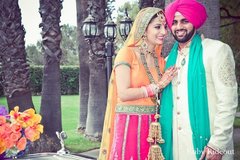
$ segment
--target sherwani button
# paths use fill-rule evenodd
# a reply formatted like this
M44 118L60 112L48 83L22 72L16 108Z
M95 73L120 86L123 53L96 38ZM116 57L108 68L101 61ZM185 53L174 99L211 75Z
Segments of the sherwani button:
M180 112L177 112L177 115L180 115Z
M179 98L181 97L177 96L177 100L181 99Z
M183 128L179 127L178 126L178 130L181 130Z

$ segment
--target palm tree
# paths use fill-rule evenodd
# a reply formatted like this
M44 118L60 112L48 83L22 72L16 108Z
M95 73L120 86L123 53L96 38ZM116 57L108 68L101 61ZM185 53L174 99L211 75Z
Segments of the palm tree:
M55 143L59 141L56 135L56 131L62 131L61 114L61 100L60 77L60 61L62 54L60 47L60 43L62 38L59 24L61 15L62 4L62 0L40 0L40 5L39 12L42 18L42 23L39 25L42 29L41 36L42 34L42 44L44 55L44 66L43 77L42 94L40 114L42 115L42 123L44 126L44 135L41 143L45 143L45 145L41 145L40 151L57 151L60 147L60 143Z
M2 68L1 70L2 78L2 82L4 90L5 96L6 94L9 110L12 110L15 106L19 106L21 111L30 108L34 108L32 101L30 87L30 76L29 65L26 60L25 41L24 42L25 33L23 25L21 23L21 12L17 0L1 0L0 3L0 64Z
M85 40L81 29L83 25L83 20L87 17L87 13L88 14L86 9L88 6L88 1L82 0L76 0L77 12L77 36L78 44L79 64L79 84L80 104L80 110L79 123L78 130L80 133L84 133L85 132L88 109L89 88L89 74L90 76L89 65L88 46Z
M152 7L153 5L153 0L139 0L139 7L140 9L148 7Z
M204 25L200 28L200 32L203 33L206 38L208 38L219 39L220 25L220 13L219 0L210 0L212 1L206 0L199 0L206 8L208 16L207 20Z
M165 4L165 0L153 0L153 6L156 7L164 9Z
M106 105L106 101L107 97L106 95L107 91L106 74L105 60L104 56L104 46L105 40L103 36L103 30L105 19L105 12L106 4L105 0L101 0L97 2L95 1L88 1L88 9L95 18L98 23L99 32L98 33L98 37L94 39L92 43L93 53L90 49L87 54L85 50L79 50L80 56L85 54L89 55L89 59L85 59L88 57L83 56L84 60L80 57L80 101L81 105L80 112L80 122L79 129L83 129L86 127L85 133L88 138L95 140L100 140L101 136ZM82 7L78 7L78 26L79 24L82 28L82 22L79 21L82 17L79 19L80 13L86 13L84 6L80 6ZM87 43L79 44L79 49L83 45ZM82 1L76 4L84 3L85 6L87 4ZM84 37L79 33L79 38ZM83 92L87 90L89 92ZM88 67L86 66L87 64L88 61ZM99 55L97 56L93 54ZM85 68L81 68L83 66ZM85 19L87 16L84 17ZM87 111L86 107L87 105Z
M105 60L106 59L102 56L95 56L90 50L89 53L89 68L90 72L89 83L89 91L88 108L88 112L86 124L86 129L85 134L90 138L96 139L97 140L101 139L101 135L103 126L103 122L105 113L107 97L107 86ZM94 1L89 1L89 9L92 8L92 13L98 23L99 35L93 42L92 44L94 53L99 55L103 55L105 50L104 46L105 42L104 36L103 33L103 29L105 21L106 14L105 11L106 5L106 1L104 0L99 0L98 2Z

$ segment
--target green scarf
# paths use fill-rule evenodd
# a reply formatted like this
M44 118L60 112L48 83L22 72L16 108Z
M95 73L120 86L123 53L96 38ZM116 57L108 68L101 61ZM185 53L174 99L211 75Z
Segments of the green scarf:
M190 123L192 131L192 138L194 149L196 154L196 158L199 159L204 148L207 144L209 140L210 136L210 127L209 122L208 103L207 94L206 79L205 70L203 62L201 38L199 34L195 34L192 40L190 47L189 59L188 70L188 99L189 113ZM160 111L161 116L160 121L162 129L162 135L165 142L161 147L166 160L173 160L173 142L172 133L173 109L174 105L173 104L173 100L172 83L170 83L163 91L161 100ZM170 67L175 65L177 57L178 51L178 43L176 42L173 47L169 55L166 65L166 70Z

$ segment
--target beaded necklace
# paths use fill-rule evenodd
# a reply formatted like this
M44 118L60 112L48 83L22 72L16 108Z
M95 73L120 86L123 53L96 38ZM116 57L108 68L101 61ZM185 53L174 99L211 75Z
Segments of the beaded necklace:
M149 132L147 140L149 142L150 146L148 153L148 157L153 157L150 159L157 160L164 160L164 157L160 147L159 144L161 144L165 142L163 138L162 140L162 135L161 126L158 120L160 118L159 111L159 105L160 107L159 100L159 95L157 94L151 99L155 104L155 110L154 121L150 123ZM141 60L142 62L148 77L150 83L154 84L155 82L155 81L152 74L151 73L147 64L146 57L145 57L143 48L140 48L140 52ZM158 74L158 80L159 82L162 76L158 62L158 59L155 53L154 51L153 54L155 68Z
M154 79L152 74L151 73L149 68L147 64L146 58L144 52L144 50L141 46L140 48L140 54L141 60L145 69L146 72L149 80L151 84L156 84L155 80ZM153 55L155 68L156 69L158 76L158 80L159 82L162 76L162 73L161 73L159 65L157 56L156 55L155 51L154 50L152 57ZM155 103L157 102L158 103L159 96L157 95L154 97L150 99Z
M144 49L140 47L140 52L141 60L142 62L146 72L149 80L151 84L152 83L155 83L155 81L151 73L147 64L146 58L144 52ZM145 51L146 52L150 54L154 58L154 62L155 68L157 72L158 76L158 80L159 82L162 76L159 65L157 56L156 55L155 51L153 52Z

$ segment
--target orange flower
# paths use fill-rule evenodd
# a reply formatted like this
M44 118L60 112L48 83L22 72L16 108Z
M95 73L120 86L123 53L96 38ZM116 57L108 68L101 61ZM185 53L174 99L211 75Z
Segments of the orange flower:
M11 135L9 134L12 132L11 128L11 124L7 123L6 123L3 125L5 134Z
M15 144L16 143L9 138L8 138L6 139L5 140L5 145L7 149L8 149L12 148Z
M31 108L23 112L19 112L19 107L17 106L9 113L10 119L6 119L6 117L2 116L0 116L0 154L4 152L8 153L6 154L11 154L12 150L16 150L20 151L25 149L28 140L33 141L34 141L40 138L40 134L43 133L43 125L40 124L42 118L39 114L35 114L35 110Z
M19 106L17 106L13 108L15 109L11 111L10 112L10 116L11 116L15 119L17 120L20 116L19 110Z
M12 124L11 127L12 132L17 133L21 131L22 129L21 125L17 124Z
M21 136L21 133L19 132L15 133L11 133L9 137L13 142L14 142L18 141Z
M36 125L32 127L27 127L25 130L25 134L26 138L33 142L34 141L40 138L40 133L43 133L43 125L39 124L37 125Z
M0 153L1 155L4 151L5 153L6 147L4 139L0 138Z
M41 119L41 116L39 114L35 114L35 110L31 108L29 109L28 109L22 113L20 114L20 118L17 120L22 126L24 128L35 125L36 124L40 123Z
M26 146L27 142L27 139L24 137L22 137L17 143L17 147L19 151L24 150Z
M0 125L5 124L6 123L6 119L5 116L0 116Z

